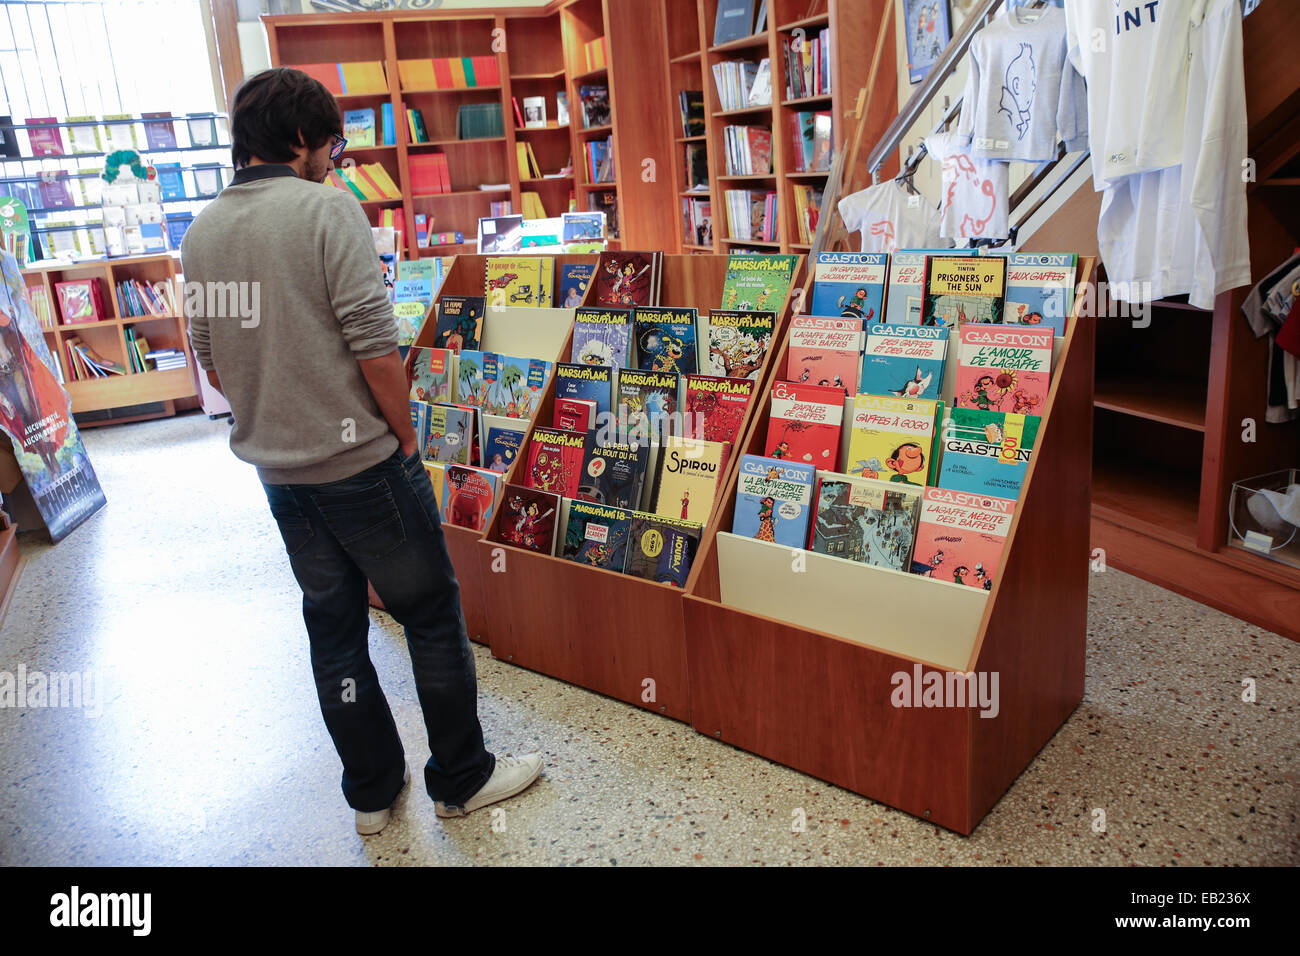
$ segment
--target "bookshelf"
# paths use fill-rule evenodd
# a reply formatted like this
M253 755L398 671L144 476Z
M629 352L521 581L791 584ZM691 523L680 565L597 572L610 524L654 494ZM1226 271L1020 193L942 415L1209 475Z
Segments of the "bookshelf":
M22 271L28 288L44 287L58 324L51 330L44 330L45 342L59 363L74 414L168 402L197 396L195 365L188 340L183 298L175 284L179 270L177 260L169 254L95 261L39 263ZM187 368L133 373L89 380L73 379L66 350L66 340L76 337L101 356L129 368L125 326L137 327L153 348L179 348L186 354ZM99 322L62 325L55 286L58 281L97 278L107 317ZM162 316L123 316L115 292L117 283L131 279L150 284L171 283L180 315Z

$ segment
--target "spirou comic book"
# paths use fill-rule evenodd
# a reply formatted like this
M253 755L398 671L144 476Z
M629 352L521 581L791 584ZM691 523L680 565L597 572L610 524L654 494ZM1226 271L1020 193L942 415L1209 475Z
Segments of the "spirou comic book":
M500 527L500 538L507 543L540 553L554 554L561 498L556 494L510 483L506 488L502 504L503 512Z

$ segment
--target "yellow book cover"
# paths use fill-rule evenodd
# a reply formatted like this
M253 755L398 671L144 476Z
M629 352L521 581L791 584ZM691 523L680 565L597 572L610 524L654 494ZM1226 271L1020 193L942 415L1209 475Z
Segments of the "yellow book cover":
M532 176L539 179L544 178L531 143L526 143L527 149L527 154Z
M525 219L542 219L546 218L544 210L539 194L531 191L526 191L521 193L521 198L522 212Z
M532 178L529 167L527 148L527 144L520 142L516 142L516 155L519 177L523 181L528 180ZM525 216L527 219L527 213L525 210Z
M551 256L538 257L538 266L540 274L539 287L541 291L539 305L543 307L553 307L554 260Z
M853 475L892 482L926 486L928 475L934 471L933 450L936 418L941 404L933 400L887 397L862 394L855 397L852 409L850 441L845 472Z
M485 285L486 304L493 308L551 305L549 299L542 301L542 262L553 263L553 259L535 256L501 256L488 258L486 266Z
M441 462L424 461L423 463L426 471L433 485L436 500L441 513L443 500L443 491L445 464Z
M388 92L388 85L382 62L378 61L356 61L339 63L346 94L351 95Z
M367 182L364 177L359 174L359 167L344 167L341 171L345 179L353 188L355 193L359 193L359 199L372 200L383 198L378 193L374 186Z
M466 88L467 84L464 66L460 58L452 58L448 59L448 65L451 75L453 88Z
M717 492L718 483L726 466L730 449L730 443L671 436L661 445L652 498L652 512L662 516L707 524Z
M385 194L384 198L400 198L400 189L382 164L377 162L365 166L366 171Z
M418 90L433 89L437 87L437 83L432 61L426 58L421 59L399 60L398 65L400 85L403 89Z

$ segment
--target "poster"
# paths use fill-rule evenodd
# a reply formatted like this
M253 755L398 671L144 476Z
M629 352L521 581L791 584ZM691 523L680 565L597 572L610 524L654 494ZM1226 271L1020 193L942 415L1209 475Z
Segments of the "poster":
M0 429L8 435L27 486L54 542L58 541L106 504L106 499L87 456L79 431L70 414L70 400L53 371L54 363L27 297L26 286L12 254L0 252L0 374Z
M907 48L910 83L915 84L922 81L939 58L951 39L951 24L948 0L902 0L905 36Z

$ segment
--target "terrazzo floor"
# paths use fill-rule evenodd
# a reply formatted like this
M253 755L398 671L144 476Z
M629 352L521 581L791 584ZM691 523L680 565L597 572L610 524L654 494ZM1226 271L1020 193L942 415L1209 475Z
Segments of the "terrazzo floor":
M497 814L440 822L419 785L403 792L391 826L378 837L358 838L337 786L339 769L312 692L297 590L254 472L228 454L226 423L193 414L173 419L87 430L86 443L110 506L54 548L24 536L27 566L0 632L0 670L93 671L102 689L97 716L66 708L0 709L0 864L320 864L324 865L511 864L651 865L656 864L1113 864L1300 864L1300 646L1114 570L1092 574L1086 700L969 839L697 734L692 728L506 664L476 647L484 730L491 750L544 753L544 779ZM372 613L371 649L414 768L428 757L402 633L390 617ZM1246 677L1256 679L1257 702L1241 701ZM806 832L791 829L798 807L807 815ZM1105 813L1105 832L1093 831L1098 807Z

